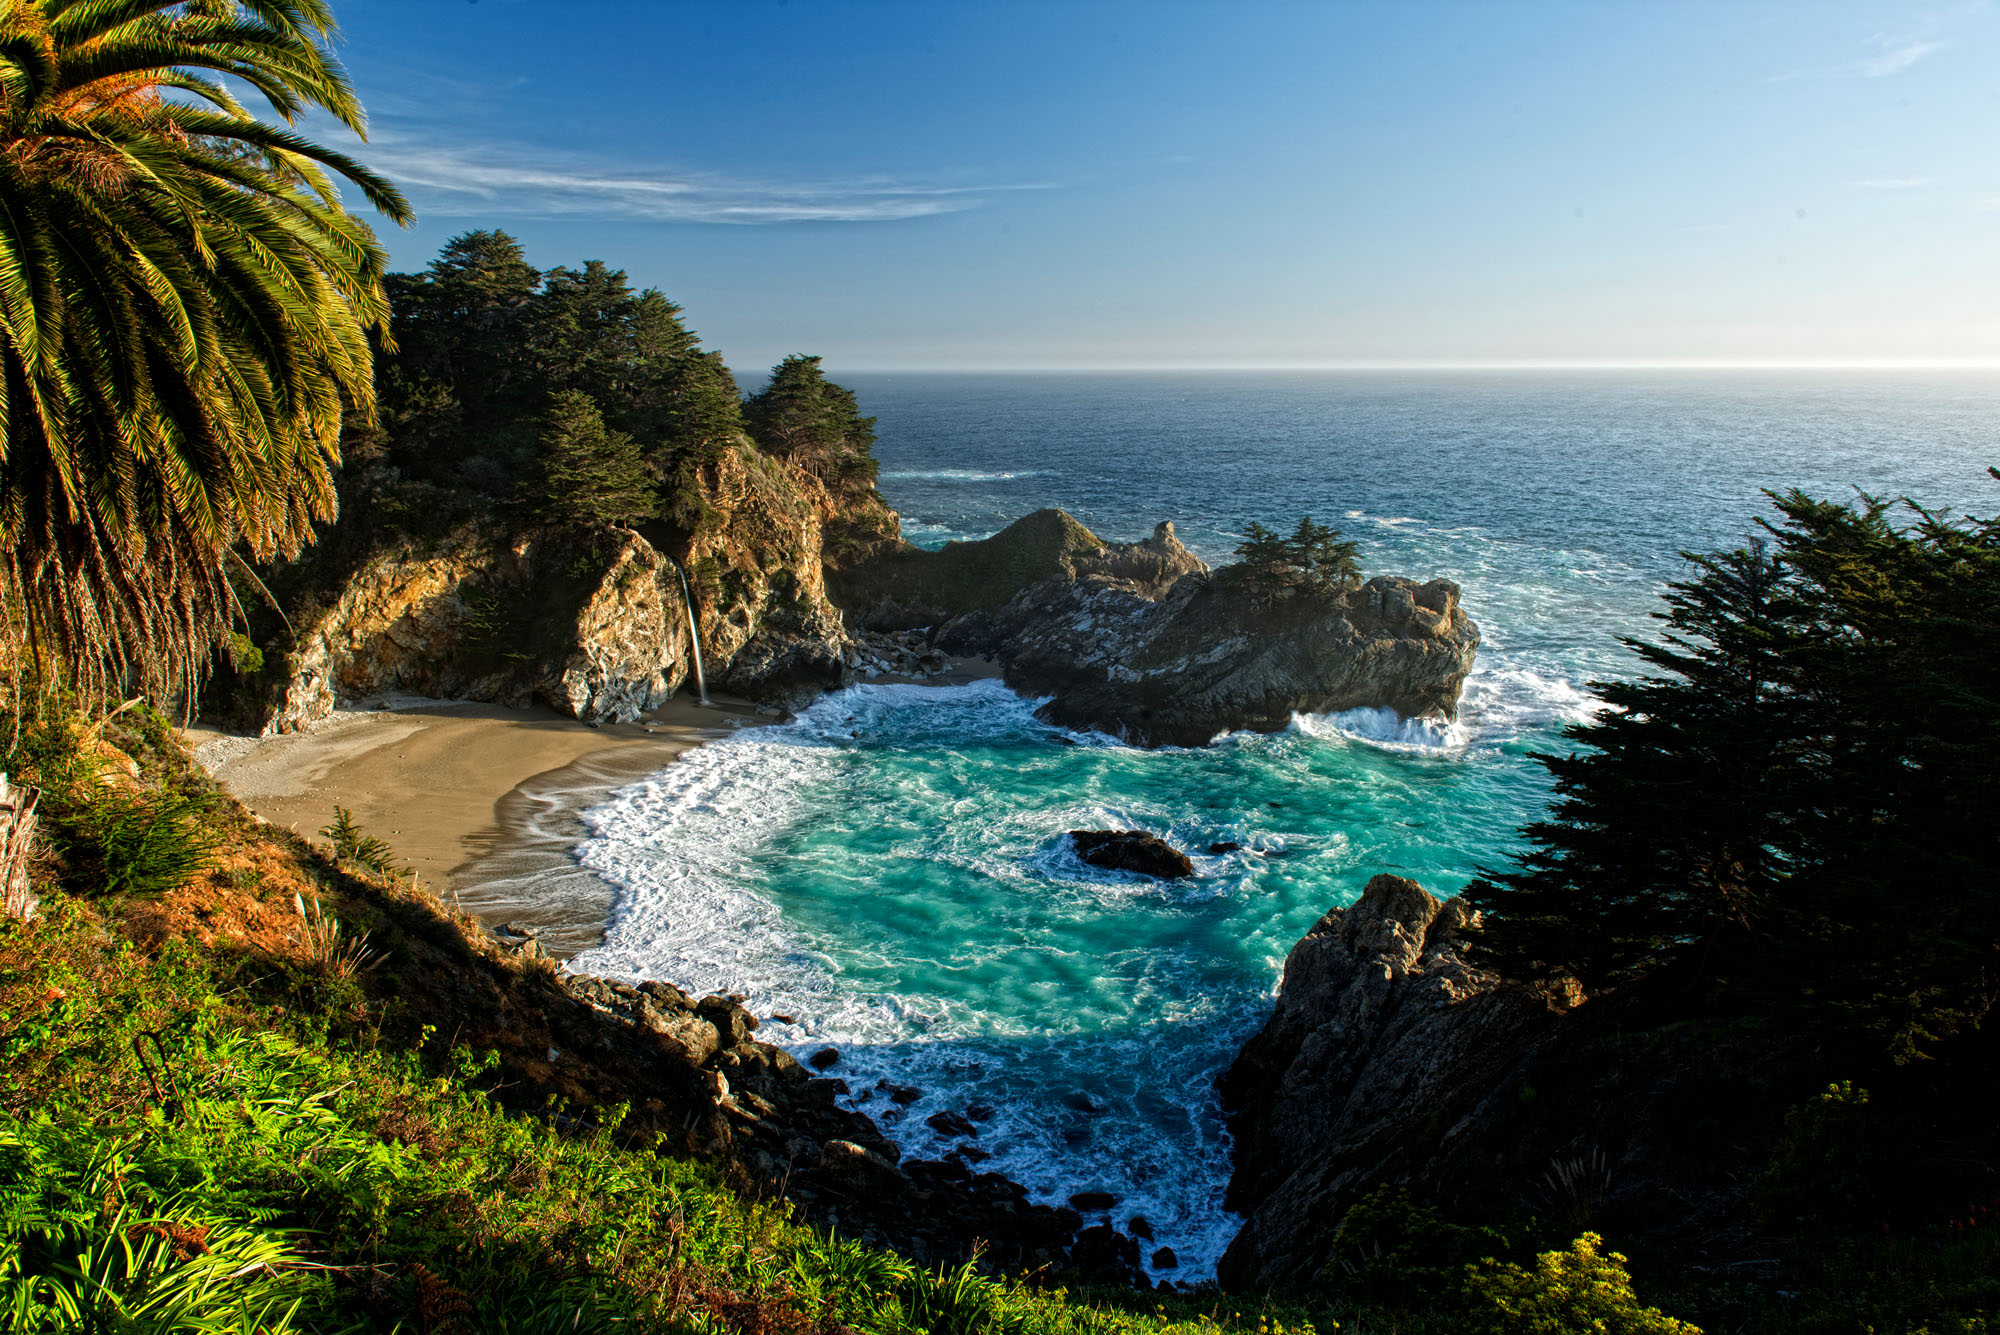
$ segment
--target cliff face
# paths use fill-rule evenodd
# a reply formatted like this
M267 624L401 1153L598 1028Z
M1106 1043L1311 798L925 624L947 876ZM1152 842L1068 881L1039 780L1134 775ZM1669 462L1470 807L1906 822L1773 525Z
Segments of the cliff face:
M333 605L302 626L265 722L266 730L291 731L324 717L341 701L396 691L522 705L541 703L577 718L629 721L660 705L694 673L681 571L685 567L710 682L752 698L794 703L847 681L852 648L839 612L827 601L820 549L830 501L811 482L743 443L705 470L705 511L692 536L665 554L637 531L550 529L515 532L496 522L469 523L433 544L401 544L366 561L344 584Z
M1411 880L1378 874L1353 906L1327 913L1290 952L1272 1016L1219 1082L1237 1153L1225 1207L1247 1217L1218 1270L1224 1285L1239 1288L1308 1281L1326 1264L1334 1230L1349 1206L1377 1184L1424 1176L1481 1136L1494 1093L1551 1036L1558 1018L1547 1000L1470 966L1463 957L1464 931L1476 919L1460 898L1440 901Z
M591 534L552 530L514 537L471 524L427 550L402 548L376 556L351 577L336 603L301 631L266 730L288 732L322 719L342 700L390 692L485 700L519 706L540 702L582 719L629 720L664 701L688 670L686 615L677 577L655 549L634 533Z
M1452 717L1478 643L1478 629L1460 608L1456 584L1381 577L1352 589L1271 597L1240 578L1240 566L1213 572L1179 542L1169 522L1138 544L1105 543L1060 510L1034 514L985 541L878 555L835 579L834 592L865 624L886 628L928 625L946 650L997 657L1011 688L1050 699L1042 712L1055 723L1112 732L1140 744L1200 745L1230 729L1279 730L1297 713L1386 706L1407 717Z

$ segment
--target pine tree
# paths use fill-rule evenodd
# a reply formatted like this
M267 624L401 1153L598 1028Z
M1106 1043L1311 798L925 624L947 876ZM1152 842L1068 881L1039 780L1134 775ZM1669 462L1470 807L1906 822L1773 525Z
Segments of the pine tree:
M1781 518L1765 525L1770 541L1694 561L1694 578L1671 585L1660 643L1627 642L1650 671L1634 681L1599 684L1608 709L1597 722L1569 730L1574 752L1542 758L1557 780L1551 818L1524 831L1533 846L1508 873L1488 873L1465 892L1488 917L1482 944L1492 960L1514 974L1572 973L1591 987L1665 984L1672 995L1865 1041L1903 1061L1989 1017L2000 977L2000 729L2000 520L1962 520L1864 496L1857 505L1828 505L1795 492L1773 497Z
M582 391L568 390L555 396L544 429L537 493L530 500L537 513L552 521L598 527L629 525L649 516L655 507L651 481L636 443L628 434L607 428L597 405Z
M1360 577L1357 543L1342 540L1338 530L1315 523L1310 516L1302 516L1291 537L1283 537L1254 520L1245 525L1245 538L1234 550L1241 559L1241 574L1269 598L1291 590L1320 596L1353 585Z

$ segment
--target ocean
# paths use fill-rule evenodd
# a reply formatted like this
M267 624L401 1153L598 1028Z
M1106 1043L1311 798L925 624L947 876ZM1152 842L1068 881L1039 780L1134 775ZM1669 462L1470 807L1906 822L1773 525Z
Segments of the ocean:
M1592 714L1591 682L1635 670L1620 636L1650 636L1662 586L1686 569L1681 553L1739 545L1753 535L1767 487L1845 498L1856 488L1984 515L2000 510L2000 374L1985 372L1491 372L923 374L841 376L878 423L881 489L920 545L984 536L1038 507L1061 506L1107 539L1142 538L1162 518L1212 564L1228 560L1247 520L1286 529L1305 513L1358 541L1365 572L1455 579L1484 638L1456 723L1408 722L1371 711L1301 718L1279 735L1230 735L1200 749L1137 750L1097 735L1062 736L996 682L959 687L861 686L823 699L792 722L715 742L587 812L578 859L617 890L608 934L577 968L747 994L755 1011L797 1017L760 1033L802 1055L833 1045L854 1096L914 1158L967 1146L1053 1204L1086 1190L1117 1198L1090 1221L1143 1219L1175 1261L1159 1278L1205 1279L1239 1223L1221 1209L1229 1152L1211 1082L1266 1014L1286 951L1327 909L1350 902L1374 873L1395 871L1446 895L1517 851L1517 828L1540 815L1549 787L1532 753L1562 745L1561 729ZM1195 879L1163 884L1084 867L1066 850L1065 830L1109 826L1152 829L1197 854ZM957 1140L926 1122L946 1110L971 1116L979 1134ZM906 1106L887 1099L886 1083L922 1091Z

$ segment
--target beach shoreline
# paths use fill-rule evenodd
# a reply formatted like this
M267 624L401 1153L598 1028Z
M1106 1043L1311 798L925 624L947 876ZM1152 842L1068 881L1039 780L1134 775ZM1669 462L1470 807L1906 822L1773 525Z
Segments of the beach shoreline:
M388 843L397 861L445 899L490 925L512 922L537 929L550 953L565 959L600 942L610 912L614 889L576 863L572 851L584 831L579 814L616 789L647 778L697 746L789 717L748 701L711 693L711 707L680 694L635 724L587 724L540 706L517 708L476 702L394 697L343 708L306 731L248 738L199 727L183 735L199 766L263 820L314 840L342 806L363 831ZM945 673L921 680L884 675L860 684L958 685L1000 675L995 664L956 659Z

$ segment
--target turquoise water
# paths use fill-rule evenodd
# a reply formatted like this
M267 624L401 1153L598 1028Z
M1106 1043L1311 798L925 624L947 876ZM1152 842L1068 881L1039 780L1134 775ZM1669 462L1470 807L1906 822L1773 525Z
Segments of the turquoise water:
M1456 723L1408 723L1369 711L1297 720L1285 734L1228 736L1203 749L1144 751L1039 724L1031 705L992 683L954 688L863 686L825 699L792 722L712 744L585 815L593 834L577 855L621 890L607 939L579 967L748 994L756 1011L797 1017L764 1033L804 1053L830 1043L844 1051L840 1074L912 1155L936 1157L955 1145L924 1124L938 1110L981 1113L975 1145L1044 1200L1097 1189L1119 1196L1111 1221L1142 1215L1182 1262L1174 1278L1204 1277L1237 1225L1219 1209L1228 1156L1210 1084L1263 1015L1285 953L1318 916L1388 870L1448 893L1506 857L1547 796L1533 752L1592 709L1588 680L1626 670L1615 636L1640 633L1681 548L1731 544L1747 534L1760 486L1804 485L1835 495L1846 480L1992 512L2000 489L1984 479L2000 388L1995 376L1873 377L855 377L853 386L880 420L884 489L917 541L979 536L1042 504L1063 504L1109 537L1136 538L1167 516L1204 556L1223 559L1243 518L1283 523L1307 508L1358 537L1369 570L1457 578L1486 638ZM1153 829L1196 855L1197 877L1166 885L1083 867L1067 852L1063 831L1108 825ZM870 1089L881 1078L924 1091L906 1110Z

